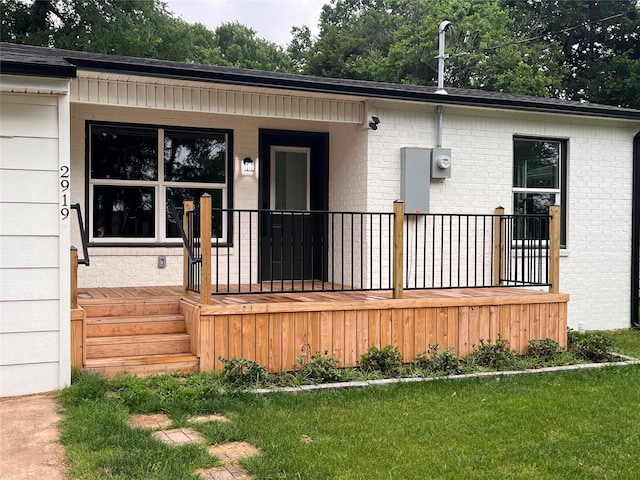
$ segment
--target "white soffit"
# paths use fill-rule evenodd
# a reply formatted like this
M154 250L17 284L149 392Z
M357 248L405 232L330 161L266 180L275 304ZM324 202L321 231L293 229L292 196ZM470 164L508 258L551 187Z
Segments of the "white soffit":
M313 94L306 91L304 96L290 93L281 93L263 88L243 87L232 87L224 85L165 78L148 77L86 71L78 71L77 78L71 82L71 102L197 112L304 120L325 121L344 123L363 123L365 108L363 101L348 99L336 99L326 94Z

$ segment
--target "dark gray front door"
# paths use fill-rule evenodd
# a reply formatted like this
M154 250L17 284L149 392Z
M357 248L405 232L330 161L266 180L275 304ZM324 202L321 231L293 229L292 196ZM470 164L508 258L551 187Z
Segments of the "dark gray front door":
M303 132L261 131L260 192L260 206L267 211L260 218L260 231L261 281L325 279L326 274L325 216L313 211L326 210L327 197L328 135Z

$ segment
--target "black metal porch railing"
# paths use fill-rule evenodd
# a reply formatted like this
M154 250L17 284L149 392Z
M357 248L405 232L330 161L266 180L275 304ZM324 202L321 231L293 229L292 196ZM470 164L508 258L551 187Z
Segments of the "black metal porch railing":
M548 252L549 215L480 215L458 214L406 214L405 219L404 280L403 289L460 288L474 288L496 286L549 286ZM496 218L499 223L496 229Z
M233 293L394 290L392 265L395 255L402 255L403 274L402 289L473 288L496 286L549 286L549 215L495 215L415 214L404 215L402 252L394 252L394 213L307 211L281 211L238 209L214 209L211 213L211 294ZM204 275L200 236L200 209L186 212L186 230L181 232L189 258L187 289L198 292Z
M500 284L504 286L551 286L550 271L550 259L549 244L551 215L530 215L503 215L500 219L504 236L500 261Z

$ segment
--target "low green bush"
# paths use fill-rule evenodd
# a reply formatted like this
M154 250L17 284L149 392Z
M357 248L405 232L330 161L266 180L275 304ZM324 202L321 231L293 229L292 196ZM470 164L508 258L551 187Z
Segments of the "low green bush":
M417 355L412 367L417 368L434 375L452 375L462 373L462 368L461 363L456 354L452 346L440 351L438 343L431 343L428 350Z
M328 351L321 352L317 352L309 356L303 348L303 354L297 357L294 369L299 369L304 379L314 383L323 383L340 381L343 376L343 370L338 367L340 360L333 355L329 355Z
M479 345L473 344L473 350L468 360L472 366L477 366L497 370L508 370L516 367L518 358L515 351L511 349L508 341L499 335L493 344L488 340L480 339Z
M608 335L601 333L582 333L574 331L569 331L568 336L568 349L578 358L593 362L603 362L611 360L612 357L611 353L614 347L614 342Z
M541 339L529 340L527 347L526 356L534 358L537 362L544 363L550 363L557 359L562 352L562 350L558 342L549 338Z
M264 385L269 380L269 375L265 367L256 362L242 358L230 358L226 359L220 356L219 360L223 363L224 367L222 374L222 379L235 387L240 388L259 387Z
M402 356L397 346L387 345L381 349L375 346L371 346L366 353L362 354L360 360L360 365L363 370L371 372L380 372L390 376L397 376L401 372L402 366Z

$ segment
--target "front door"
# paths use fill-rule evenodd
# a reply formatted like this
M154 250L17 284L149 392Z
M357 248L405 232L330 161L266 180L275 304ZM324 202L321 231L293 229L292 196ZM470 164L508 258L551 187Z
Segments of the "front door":
M325 223L324 215L312 212L327 209L328 135L315 133L265 130L260 132L260 207L268 212L260 216L260 260L262 281L271 281L324 279L326 275L326 242L324 237Z

